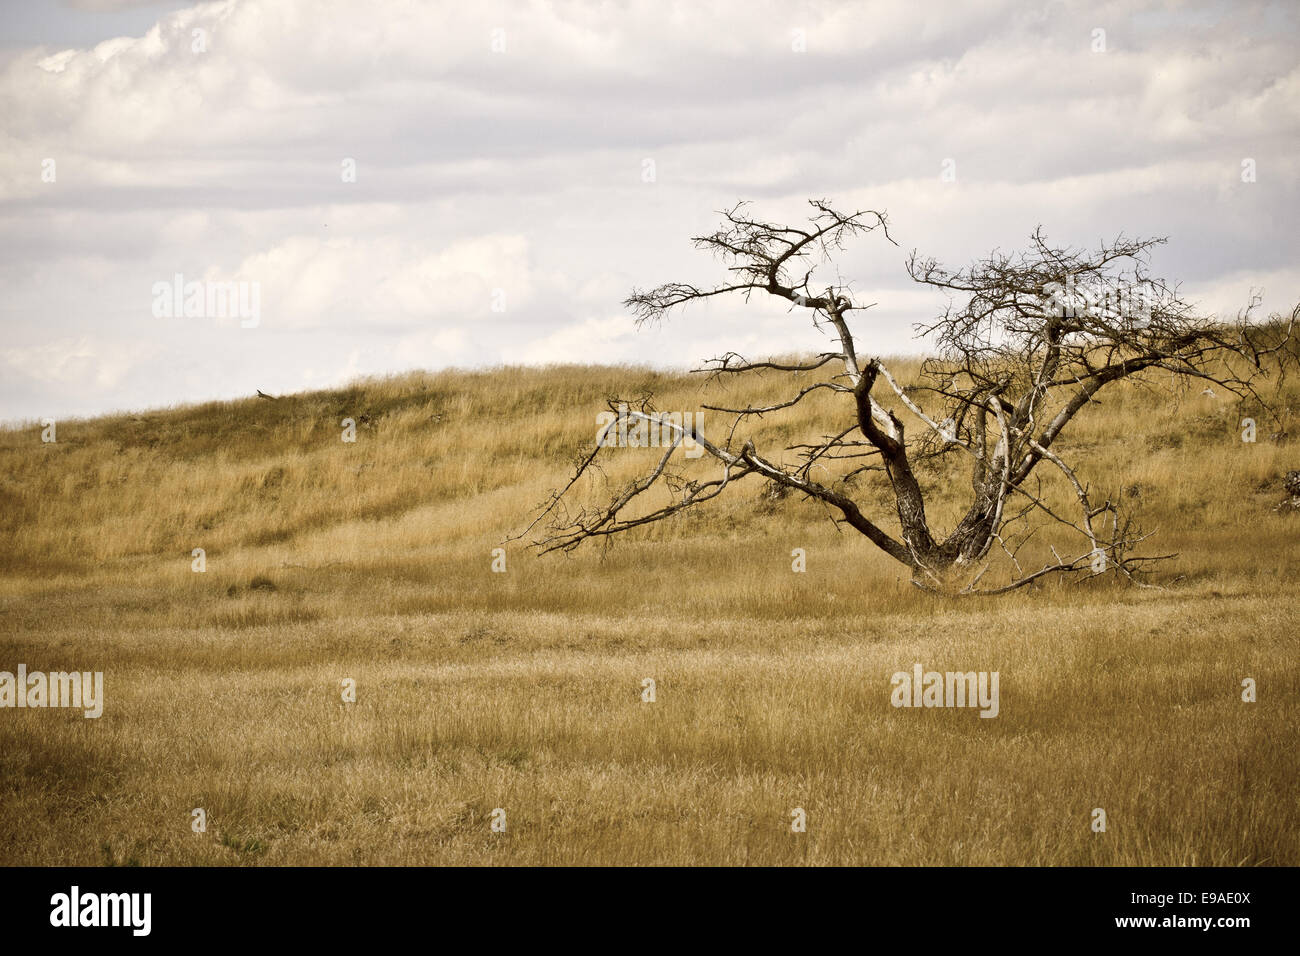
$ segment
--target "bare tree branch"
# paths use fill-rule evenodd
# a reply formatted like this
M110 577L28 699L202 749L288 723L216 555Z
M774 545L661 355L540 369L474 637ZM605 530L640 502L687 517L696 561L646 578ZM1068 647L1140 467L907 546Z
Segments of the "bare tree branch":
M1110 497L1097 506L1078 470L1053 446L1106 388L1122 381L1160 388L1154 372L1168 373L1174 382L1203 381L1268 408L1256 385L1272 370L1299 364L1291 339L1300 306L1286 319L1256 322L1257 295L1232 322L1199 315L1170 283L1149 273L1151 252L1165 240L1118 238L1091 251L1052 245L1038 229L1023 252L994 254L956 271L912 253L905 266L913 280L944 295L948 303L936 319L916 329L935 344L916 384L904 384L856 340L850 319L876 304L862 301L837 275L830 281L817 275L851 239L877 232L893 244L884 212L839 213L826 200L812 200L806 222L793 226L754 219L743 202L723 212L719 229L692 242L721 260L728 280L711 288L677 282L631 293L625 304L640 323L656 321L693 302L758 291L809 311L813 325L834 337L835 348L808 359L750 361L730 351L696 369L714 379L751 372L778 373L799 381L787 398L760 404L707 404L703 408L735 416L721 444L673 422L644 402L626 414L675 437L651 470L626 484L602 505L570 511L567 502L584 476L599 474L603 443L578 459L572 479L550 497L524 535L549 518L539 551L567 550L668 518L712 499L751 474L820 502L912 572L913 583L924 589L964 595L1006 593L1050 575L1115 572L1135 583L1143 567L1172 556L1141 557L1136 550L1148 537ZM754 438L737 434L766 416L788 411L818 391L847 398L819 439L786 446L799 460L788 464L758 453ZM931 526L918 467L946 482L948 455L968 457L970 497L960 518L946 534ZM1086 547L1070 558L1049 544L1052 559L1026 573L1019 554L1042 528L1033 515ZM894 500L893 514L869 517L854 495L862 477L884 482ZM722 474L705 481L674 465L674 455L689 442L697 442ZM1076 519L1065 517L1035 469L1043 460L1052 465ZM995 562L1008 574L1004 584L983 584ZM912 435L899 414L915 418L922 426Z

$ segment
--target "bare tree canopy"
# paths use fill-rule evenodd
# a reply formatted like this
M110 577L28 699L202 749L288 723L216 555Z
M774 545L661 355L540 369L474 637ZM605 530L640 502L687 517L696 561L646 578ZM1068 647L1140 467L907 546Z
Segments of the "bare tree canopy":
M950 593L1001 593L1054 573L1115 571L1130 579L1152 560L1134 552L1145 536L1112 500L1095 501L1080 473L1055 450L1060 436L1102 389L1126 379L1202 380L1230 393L1260 401L1255 383L1268 372L1264 357L1284 347L1300 308L1266 341L1252 321L1255 300L1231 324L1198 315L1170 284L1149 274L1150 251L1165 240L1119 238L1091 252L1054 246L1037 230L1025 252L994 254L955 271L912 253L905 266L914 281L947 294L949 305L936 320L917 329L933 343L918 384L905 388L849 327L854 314L870 308L841 278L825 283L814 278L849 239L875 233L892 245L886 214L872 210L842 213L816 199L805 224L791 226L757 220L743 203L725 212L718 231L692 240L724 263L728 279L710 288L674 282L631 294L625 303L641 323L661 320L677 307L716 296L761 292L787 301L831 333L837 348L801 362L748 361L730 352L696 370L715 378L757 372L821 376L778 403L749 407L703 406L733 416L729 429L710 436L669 419L646 401L615 403L623 420L648 423L673 437L653 467L596 508L570 503L580 478L597 468L604 441L579 459L573 479L546 502L528 530L546 528L533 544L541 551L567 550L669 517L718 496L733 484L755 475L819 501L910 571L917 587ZM752 419L786 410L823 391L843 395L842 411L819 438L784 450L798 452L795 464L760 451L743 430ZM927 515L927 496L916 474L918 463L959 456L969 474L969 502L951 530L941 534ZM1042 524L1070 539L1039 566L1022 567L1017 552ZM721 470L712 480L688 479L674 464L686 442L695 441ZM872 472L885 480L894 500L893 515L872 515L858 491L857 479ZM1045 468L1072 491L1070 513L1050 504L1043 490ZM829 483L812 479L813 467L847 462ZM998 555L1006 573L985 577ZM652 500L651 488L668 492Z

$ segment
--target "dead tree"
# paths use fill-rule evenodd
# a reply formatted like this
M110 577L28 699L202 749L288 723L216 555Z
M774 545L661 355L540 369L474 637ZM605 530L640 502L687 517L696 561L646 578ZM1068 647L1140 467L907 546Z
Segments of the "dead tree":
M1199 316L1166 281L1148 275L1149 251L1164 240L1117 239L1091 252L1053 246L1036 230L1027 252L994 255L955 271L912 253L905 266L914 281L948 294L949 305L937 319L918 328L934 352L922 365L920 384L906 387L856 339L850 321L868 308L841 279L826 283L815 277L848 239L874 232L893 244L884 212L842 214L823 201L812 201L807 223L791 226L752 219L743 203L724 213L720 229L693 242L722 260L730 278L712 288L674 282L631 294L625 303L641 323L659 321L675 308L717 296L760 292L786 301L832 335L836 347L804 362L748 361L730 352L697 369L715 378L761 372L821 375L780 403L744 407L702 406L734 415L729 429L709 436L671 423L646 400L619 403L624 418L649 423L673 436L654 467L595 508L572 503L579 480L598 469L604 441L579 458L571 482L553 493L524 535L541 525L546 529L532 544L540 551L571 550L590 539L604 539L655 522L717 497L745 478L758 476L817 501L909 570L917 587L949 593L1002 593L1051 574L1116 572L1130 579L1152 560L1134 553L1145 536L1112 500L1095 501L1083 476L1057 451L1059 437L1102 390L1126 379L1200 380L1259 401L1253 384L1264 372L1263 355L1282 347L1275 338L1264 347L1252 333L1251 304L1232 324ZM743 431L751 420L791 408L821 390L843 396L843 411L820 439L792 446L793 464L761 452ZM969 506L945 535L931 525L918 465L957 456L965 460L969 475ZM1017 552L1042 524L1062 530L1071 541L1038 566L1023 568ZM895 504L892 515L870 515L855 492L860 476L874 471L887 482ZM688 441L697 442L721 470L712 480L691 479L673 463ZM1073 503L1069 515L1050 502L1040 474L1045 467L1066 483ZM842 473L828 481L813 480L813 470L839 461ZM1007 570L985 581L994 555ZM656 507L649 493L653 488L668 492Z

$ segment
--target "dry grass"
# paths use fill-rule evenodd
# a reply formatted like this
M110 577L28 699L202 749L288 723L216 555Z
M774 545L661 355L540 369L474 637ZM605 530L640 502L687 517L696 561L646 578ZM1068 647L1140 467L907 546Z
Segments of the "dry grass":
M41 444L37 427L0 432L0 668L104 670L107 704L98 721L64 710L0 710L0 861L11 864L690 863L715 864L1297 864L1296 516L1274 513L1282 473L1300 462L1278 424L1261 419L1258 443L1242 444L1237 423L1253 410L1210 396L1124 390L1088 413L1066 444L1097 487L1140 500L1162 550L1181 554L1160 576L1168 591L1054 582L997 599L952 601L915 592L902 569L808 501L766 502L755 484L690 517L652 528L612 549L539 559L509 544L507 574L490 572L491 552L563 478L608 395L653 392L660 409L695 410L705 398L696 379L639 369L562 368L404 376L329 392L59 423L57 444ZM919 661L928 668L1000 671L1001 716L982 721L973 710L893 710L888 676ZM761 448L822 434L829 399L764 423ZM777 397L784 388L775 376L726 393L728 402ZM615 469L646 463L654 451L617 450ZM340 442L340 419L363 419L355 445ZM790 833L790 808L808 810L808 833ZM1091 808L1107 809L1109 832L1090 832ZM1259 703L1241 703L1240 681L1257 679ZM190 832L192 807L207 810L208 833ZM340 702L342 678L358 681L358 703ZM792 548L807 549L808 573L791 573ZM657 702L641 703L641 678L657 679ZM507 832L488 830L493 808L507 809ZM207 573L191 573L191 549L206 549ZM938 500L933 513L951 519L957 494Z

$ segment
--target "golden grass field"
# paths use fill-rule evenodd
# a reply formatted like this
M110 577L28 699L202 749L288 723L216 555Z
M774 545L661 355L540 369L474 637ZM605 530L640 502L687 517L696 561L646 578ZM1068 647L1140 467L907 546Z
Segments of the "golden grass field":
M98 721L69 710L0 710L0 862L7 864L798 864L1295 865L1300 863L1300 716L1295 623L1299 515L1276 513L1283 472L1300 466L1289 410L1300 407L1294 383L1277 396L1282 421L1260 419L1258 442L1242 443L1236 399L1131 387L1107 391L1059 442L1093 486L1141 503L1153 551L1179 553L1150 579L1165 590L1141 590L1114 580L1051 581L998 598L941 598L913 589L904 570L810 501L765 499L762 485L743 483L711 506L601 548L540 557L510 542L505 573L491 572L492 553L566 477L608 396L653 393L661 410L695 410L703 401L778 398L790 385L774 375L704 393L701 378L633 368L567 367L405 375L333 391L60 422L53 445L34 426L0 431L0 670L103 670L107 703ZM1002 713L991 721L970 710L894 710L888 677L918 662L933 670L998 670ZM761 423L758 446L765 451L822 434L834 395ZM649 464L657 450L611 449L615 467ZM361 419L355 444L341 442L341 418ZM872 514L889 514L886 498L864 485ZM807 550L807 573L791 572L791 549ZM1242 678L1257 680L1258 702L1241 702ZM790 832L794 807L807 810L807 833ZM1107 810L1108 832L1091 832L1094 807ZM207 832L191 832L191 809L206 810ZM206 573L191 571L192 548L206 549ZM641 702L642 678L657 681L657 701ZM357 702L341 701L342 679L356 680ZM494 808L507 811L504 834L488 827ZM933 511L955 514L956 494Z

